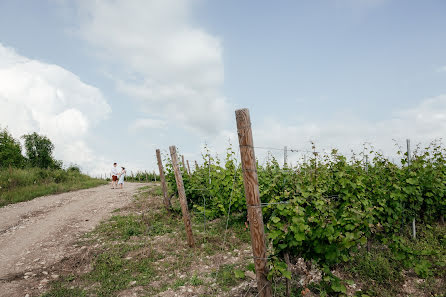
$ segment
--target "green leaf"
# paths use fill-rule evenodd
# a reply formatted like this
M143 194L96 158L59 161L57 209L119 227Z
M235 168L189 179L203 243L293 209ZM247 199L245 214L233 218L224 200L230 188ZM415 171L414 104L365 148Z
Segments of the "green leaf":
M241 270L237 269L234 272L236 278L239 279L244 279L245 277L245 272Z

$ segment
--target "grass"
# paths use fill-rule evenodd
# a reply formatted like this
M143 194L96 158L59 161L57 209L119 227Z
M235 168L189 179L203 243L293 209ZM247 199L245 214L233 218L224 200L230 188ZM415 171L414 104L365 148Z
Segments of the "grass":
M10 204L31 200L37 197L65 192L93 187L107 183L106 181L92 178L76 171L66 170L55 170L35 168L20 169L12 168L0 170L0 207Z

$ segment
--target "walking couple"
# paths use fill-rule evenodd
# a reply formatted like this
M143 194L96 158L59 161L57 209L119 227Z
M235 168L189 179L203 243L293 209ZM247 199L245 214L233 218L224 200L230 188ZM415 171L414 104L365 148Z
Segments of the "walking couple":
M112 189L114 189L118 187L119 184L121 189L123 188L124 178L126 174L126 171L124 167L121 167L121 169L120 173L117 167L117 163L114 163L111 171L112 181ZM119 181L118 179L119 177Z

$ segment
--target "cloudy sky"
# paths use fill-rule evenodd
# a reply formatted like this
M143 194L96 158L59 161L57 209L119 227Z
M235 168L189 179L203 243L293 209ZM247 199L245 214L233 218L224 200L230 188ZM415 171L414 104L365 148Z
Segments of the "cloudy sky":
M387 155L393 156L396 144L403 145L406 139L423 144L446 134L446 2L442 0L411 1L395 0L235 1L189 0L70 1L66 0L18 1L0 0L0 127L7 127L16 137L34 131L49 136L56 145L56 157L67 164L75 163L91 174L100 174L108 170L113 160L133 170L156 168L154 154L156 147L166 151L173 143L190 160L198 159L205 143L218 152L224 151L229 141L237 145L234 109L247 107L251 111L255 146L309 150L313 140L320 149L338 148L342 151L361 150L364 143L370 143ZM257 155L262 159L266 151L258 149ZM298 153L290 153L290 159L297 158ZM271 151L281 157L281 151Z

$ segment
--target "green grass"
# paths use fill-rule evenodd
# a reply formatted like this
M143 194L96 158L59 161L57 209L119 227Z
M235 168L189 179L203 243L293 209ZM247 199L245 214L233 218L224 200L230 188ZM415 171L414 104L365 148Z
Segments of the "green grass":
M27 201L37 197L65 192L93 187L107 183L106 181L92 178L76 171L64 170L55 170L35 168L19 169L11 168L0 170L0 207L10 204Z

